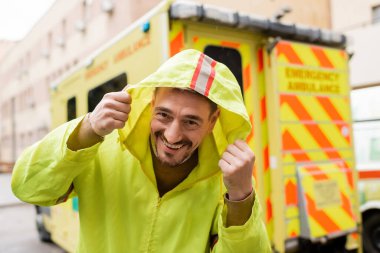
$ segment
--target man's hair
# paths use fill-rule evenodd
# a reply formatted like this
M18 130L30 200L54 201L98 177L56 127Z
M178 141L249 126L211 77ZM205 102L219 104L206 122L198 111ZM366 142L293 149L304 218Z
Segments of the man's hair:
M208 102L208 103L210 107L210 117L218 108L217 104L201 94L194 90L189 88L180 88L174 87L173 90L180 92L188 92L194 94ZM157 92L160 88L161 87L156 87L154 91L154 97L156 96Z

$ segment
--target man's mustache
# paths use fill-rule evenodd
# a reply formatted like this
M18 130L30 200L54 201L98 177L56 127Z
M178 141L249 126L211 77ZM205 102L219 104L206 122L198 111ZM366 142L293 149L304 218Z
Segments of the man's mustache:
M163 131L159 131L155 133L156 138L160 138L166 142L173 145L185 145L192 146L192 142L189 140L181 140L177 142L173 143L169 142L165 137Z

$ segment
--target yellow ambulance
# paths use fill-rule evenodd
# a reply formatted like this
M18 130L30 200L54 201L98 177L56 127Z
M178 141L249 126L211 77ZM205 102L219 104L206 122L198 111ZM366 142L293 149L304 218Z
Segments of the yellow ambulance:
M283 23L212 6L206 6L192 2L164 1L92 55L77 68L52 86L52 117L53 127L93 110L105 93L120 90L128 83L136 83L155 70L171 56L184 49L194 48L227 65L233 72L241 87L253 127L252 132L246 140L255 152L257 158L254 173L257 183L257 193L264 209L263 216L274 252L342 252L346 249L361 251L361 216L359 210L358 178L354 160L350 96L350 86L348 80L348 55L344 48L346 41L345 36L329 31L292 24ZM74 252L78 238L78 198L73 198L60 205L49 208L37 207L37 221L41 239L50 239L69 252Z

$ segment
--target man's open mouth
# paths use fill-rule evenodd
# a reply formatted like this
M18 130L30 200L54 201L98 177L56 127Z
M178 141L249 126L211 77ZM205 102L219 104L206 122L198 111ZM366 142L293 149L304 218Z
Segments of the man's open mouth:
M185 145L184 143L176 144L172 144L168 143L161 135L161 140L162 140L164 145L169 148L172 149L178 150L179 149Z

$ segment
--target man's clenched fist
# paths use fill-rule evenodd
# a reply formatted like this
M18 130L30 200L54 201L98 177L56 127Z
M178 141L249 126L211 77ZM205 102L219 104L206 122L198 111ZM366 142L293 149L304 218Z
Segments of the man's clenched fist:
M251 150L247 143L241 140L237 140L232 144L228 146L226 150L223 154L219 162L219 166L222 170L224 182L228 192L229 199L233 201L241 200L247 197L251 193L253 189L252 182L252 175L253 167L255 160L254 154Z
M128 118L129 113L131 109L131 97L125 90L120 92L114 92L105 94L104 96L92 113L88 114L70 136L67 142L68 148L74 151L89 147L101 141L104 136L112 132L113 130L123 128Z
M89 119L92 129L96 134L100 136L104 136L110 133L114 130L123 128L128 118L129 113L131 109L131 97L125 90L120 92L113 92L105 94L102 99L91 114Z

